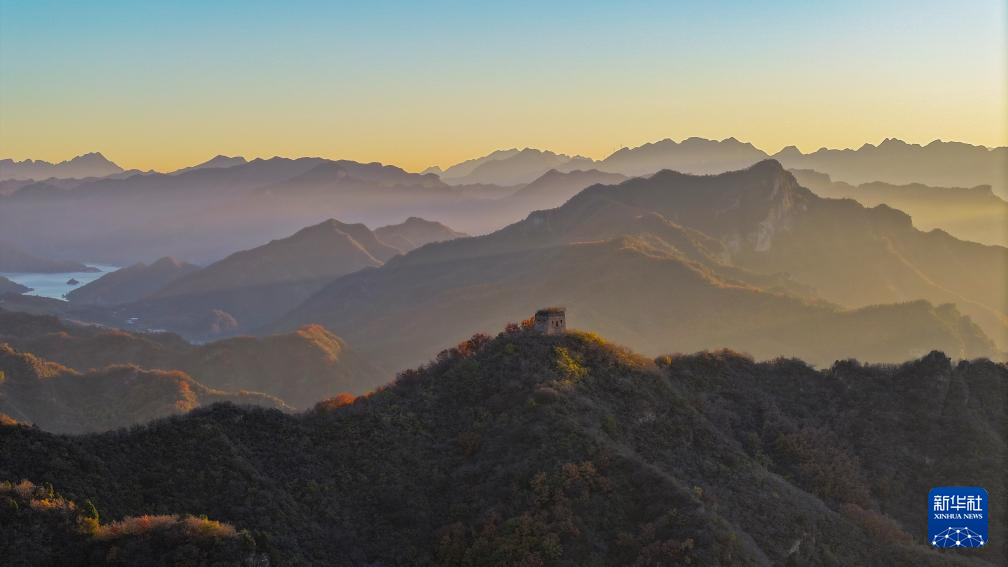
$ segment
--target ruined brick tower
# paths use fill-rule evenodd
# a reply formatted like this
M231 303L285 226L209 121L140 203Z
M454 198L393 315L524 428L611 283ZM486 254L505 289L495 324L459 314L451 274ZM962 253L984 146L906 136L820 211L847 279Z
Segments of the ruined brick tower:
M542 333L548 335L562 334L566 332L565 309L561 307L549 307L536 311L534 318L534 330Z

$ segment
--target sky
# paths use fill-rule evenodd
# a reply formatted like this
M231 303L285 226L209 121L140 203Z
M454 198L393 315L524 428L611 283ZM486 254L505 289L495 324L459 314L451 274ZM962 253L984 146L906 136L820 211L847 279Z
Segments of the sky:
M823 1L595 2L255 2L63 2L0 0L0 158L61 160L96 150L126 168L170 170L200 162L218 154L252 157L313 156L393 163L409 170L454 163L503 148L531 147L601 158L619 148L664 139L736 137L772 153L789 144L808 152L823 147L855 147L893 137L921 144L940 139L995 146L1008 145L1008 12L1004 0Z

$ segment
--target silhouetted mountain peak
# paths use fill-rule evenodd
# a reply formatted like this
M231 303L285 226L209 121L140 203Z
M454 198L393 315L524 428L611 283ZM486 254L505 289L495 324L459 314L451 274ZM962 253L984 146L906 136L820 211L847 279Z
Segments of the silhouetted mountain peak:
M695 137L689 137L678 143L670 138L632 148L623 148L604 159L600 164L599 169L634 176L649 175L655 172L667 169L696 174L700 173L705 174L720 173L747 167L769 156L749 143L744 143L734 138L727 138L721 141Z
M595 163L591 159L576 155L572 156L539 149L526 147L513 153L505 153L494 159L488 157L472 162L468 162L454 166L445 172L446 178L451 177L453 183L484 184L493 184L506 186L530 183L550 169L576 169ZM464 176L449 175L449 170L468 171Z
M897 148L909 146L911 145L897 138L886 138L879 144L878 148Z
M347 172L345 167L338 162L332 162L326 161L317 165L298 178L302 180L312 178L334 178L339 179L347 177Z
M231 157L218 154L209 160L199 164L177 170L172 174L178 174L196 170L226 168L249 163L244 157L240 156Z
M366 226L360 223L350 224L344 223L333 218L330 218L320 223L303 228L290 237L292 239L314 237L338 232L345 233L349 230L362 229L368 230Z
M100 152L90 152L79 156L78 156L70 160L69 163L105 164L115 165Z
M1008 147L990 148L957 142L934 140L924 146L888 136L877 145L866 143L855 149L831 149L824 147L812 153L780 152L775 156L783 161L785 166L792 169L808 169L830 174L833 180L857 185L875 182L881 182L900 185L919 184L942 187L973 187L979 185L991 185L994 193L1003 197L1008 194Z
M102 177L123 172L123 168L112 162L99 152L90 152L61 162L53 163L42 160L36 160L28 159L20 162L9 159L0 159L0 180L7 179L27 179L40 180L54 178L65 179L74 178Z
M546 172L527 186L528 187L564 179L579 178L607 177L612 178L623 177L616 174L607 173L596 169L582 169L567 171L563 171L553 168Z
M799 157L803 155L797 147L793 145L790 145L783 148L772 157L777 158Z
M177 268L182 267L185 263L175 258L170 256L166 256L159 259L154 262L149 266L152 268Z
M514 156L520 152L516 147L508 149L496 150L484 156L464 161L454 165L449 166L443 169L438 168L437 174L446 179L465 177L480 165L487 162L505 159ZM427 173L433 171L424 171Z
M139 262L124 268L103 275L97 279L70 291L65 297L76 305L101 305L108 306L124 304L139 300L172 282L199 269L198 266L180 261L172 257L163 257L149 265Z
M289 310L336 278L364 268L380 266L385 261L401 253L400 249L382 242L363 224L345 224L333 218L302 229L290 236L272 240L261 246L234 253L208 266L173 281L130 307L139 323L149 328L167 328L187 333L192 337L210 338L250 331Z
M435 221L429 221L420 217L410 216L401 224L404 226L428 226L433 225L440 226L444 226L443 224Z
M751 166L749 169L754 172L781 173L786 173L781 163L775 159L765 159Z
M466 234L458 232L439 222L411 216L401 224L384 226L376 229L373 234L382 242L398 249L405 253L417 248L433 242L440 242L468 236Z

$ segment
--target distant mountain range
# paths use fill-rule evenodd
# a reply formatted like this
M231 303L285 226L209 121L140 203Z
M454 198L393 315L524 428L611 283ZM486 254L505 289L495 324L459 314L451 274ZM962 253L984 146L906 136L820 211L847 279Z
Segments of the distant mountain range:
M518 154L521 150L513 148L505 150L499 150L492 152L486 156L467 160L443 170L439 167L433 166L423 171L423 173L433 173L444 179L462 178L470 174L479 166L490 161L503 160Z
M70 291L67 295L67 299L76 304L111 305L119 305L139 300L157 291L179 278L196 271L200 267L165 256L149 265L141 262L104 275L97 279Z
M594 164L593 160L579 156L572 156L534 149L528 148L513 153L507 152L497 152L479 160L481 162L465 175L460 177L451 177L446 174L459 166L450 167L442 177L445 181L455 184L492 184L506 186L527 183L553 169L561 168L565 171L590 168Z
M729 138L719 141L693 137L679 142L667 139L633 148L623 148L600 161L531 149L500 151L447 168L441 175L447 183L475 182L509 185L528 183L549 169L562 171L593 169L630 176L644 176L666 169L695 174L712 174L744 168L769 157L776 159L789 169L810 169L829 174L836 180L857 184L877 181L898 184L920 183L941 186L970 187L990 184L996 194L1008 199L1008 147L989 148L955 142L934 141L926 145L910 144L890 137L878 145L866 144L856 150L820 149L806 155L792 145L772 156L748 143Z
M823 197L841 199L853 199L867 207L875 207L883 204L903 211L911 216L914 226L923 230L941 229L961 239L1008 247L1008 202L993 193L989 184L970 188L952 187L936 187L920 184L895 185L881 182L864 183L858 186L832 180L829 175L810 170L791 170L800 184Z
M123 172L123 168L110 161L100 153L94 152L75 157L75 158L54 164L46 161L34 160L15 161L11 159L0 159L0 180L15 179L24 179L39 180L51 178L74 178L103 177Z
M525 220L480 238L458 238L459 231L416 219L376 230L331 220L218 261L106 311L85 311L95 304L80 300L54 310L33 304L23 308L120 326L170 330L200 341L250 332L291 331L305 324L322 323L392 371L414 363L467 331L526 313L542 303L568 304L586 326L648 351L675 342L688 351L726 345L766 357L786 352L821 364L848 356L880 360L903 360L936 347L959 356L1000 356L1008 347L1005 297L999 284L1008 274L1008 249L964 242L940 231L920 232L906 214L883 205L868 209L850 200L823 199L804 187L775 160L764 160L749 168L718 175L695 176L669 171L622 181L623 175L597 171L547 172L530 185L504 197L473 198L455 212L477 207L511 216L536 207L560 207L529 214ZM296 194L313 203L352 202L351 194L386 205L416 196L418 202L448 194L443 204L481 186L453 189L431 175L410 174L384 165L307 160L258 160L230 167L199 170L176 176L143 176L136 185L120 180L75 188L116 207L131 199L204 204L197 184L177 182L190 177L242 200L266 198L263 217L238 215L242 224L280 216ZM69 203L48 198L28 201L41 209ZM665 283L641 293L633 288L649 278ZM879 336L862 331L868 320ZM592 283L601 277L609 288ZM22 308L9 298L8 308Z
M34 255L24 251L8 243L0 241L0 272L52 273L69 272L96 272L100 270L74 261L54 260Z
M317 274L306 274L302 270L319 268L325 271L335 263L351 270L366 265L378 265L381 261L370 254L385 258L390 254L404 253L429 243L467 236L437 222L412 217L400 224L381 227L368 236L366 227L343 225L334 220L303 230L291 237L290 251L325 250L331 254L338 254L338 244L347 240L324 242L310 237L326 238L322 234L327 227L351 240L355 236L363 240L364 246L357 240L351 247L347 258L331 256L325 260L285 254L277 244L215 263L205 271L176 286L168 285L200 270L199 266L167 257L162 258L151 264L138 263L107 274L68 293L66 298L74 305L118 306L133 303L152 296L201 294L212 289L194 291L194 287L214 288L213 280L241 281L243 286L255 287L274 284L285 277L298 281L318 278ZM245 276L234 270L249 270ZM352 258L357 250L363 258ZM324 277L332 277L332 273L326 272Z
M968 187L991 185L995 193L1008 198L1008 147L990 148L958 142L935 140L925 145L907 143L895 138L887 138L877 145L866 143L856 149L820 149L807 154L790 145L773 155L732 137L718 141L691 136L680 142L666 139L632 148L623 147L602 160L562 154L532 148L500 150L444 168L432 166L419 175L431 175L453 185L481 184L505 186L525 185L552 169L562 172L593 169L630 176L650 175L664 169L700 174L720 173L743 168L770 157L779 160L786 168L815 170L831 175L834 179L855 185L875 181L897 184L918 183L937 186ZM126 172L96 151L56 164L43 161L0 159L0 180L34 180L105 177ZM179 175L203 169L224 169L249 163L244 157L218 155L203 163L173 171L168 175ZM335 163L351 164L355 162L340 161ZM331 161L311 158L321 163Z
M513 320L543 304L562 303L568 307L572 326L615 334L623 344L640 343L643 350L654 353L671 343L685 353L725 345L765 358L779 355L806 356L817 365L848 357L892 361L937 344L956 349L957 356L995 356L996 351L984 333L950 306L936 308L924 302L843 311L831 305L817 305L715 276L681 256L632 238L594 244L577 244L417 266L395 266L342 277L280 321L279 330L309 319L332 327L367 354L394 370L422 361L421 351L444 348L469 327L490 329L494 321Z
M331 220L214 263L135 294L112 292L125 299L109 311L86 311L110 301L88 301L88 286L67 306L24 306L9 298L7 306L144 329L167 329L201 341L251 332L288 332L307 324L322 323L392 371L411 365L466 332L529 312L542 303L567 304L585 326L650 352L671 343L687 351L728 345L763 357L787 353L820 363L850 356L892 362L938 348L962 357L999 356L1008 348L1007 306L999 278L1008 277L1008 249L964 242L940 231L921 233L905 214L883 205L868 209L852 201L820 198L804 187L775 160L765 160L751 167L719 175L694 176L668 171L603 186L623 176L596 171L548 172L528 187L492 201L497 209L560 206L531 214L525 220L485 236L470 239L441 224L415 219L375 230ZM344 175L355 183L367 179L374 191L401 191L396 182L416 175L377 165L280 161L277 165L309 175ZM226 168L197 171L180 176L227 174L235 191L244 191L245 167L267 167L263 161ZM92 289L115 282L111 274L94 283ZM641 281L664 282L638 292ZM130 269L115 277L132 280ZM853 278L864 285L846 285Z
M377 228L374 232L376 238L404 253L431 243L447 241L468 236L436 221L430 221L416 217L411 217L402 223L395 225L390 225Z
M525 211L530 211L554 208L561 205L586 187L597 184L610 185L619 183L627 179L625 175L603 172L595 169L561 172L555 169L551 169L504 200L505 206L518 207Z
M698 174L714 174L745 168L767 158L766 152L733 138L717 141L691 137L681 142L666 140L617 151L601 161L528 148L503 150L440 170L434 167L419 175L391 165L316 158L246 160L240 157L218 156L202 164L169 173L122 172L99 178L0 181L0 238L42 257L56 249L67 256L114 265L130 265L142 259L176 255L203 264L331 217L382 227L409 217L434 218L468 234L486 234L522 219L535 209L555 207L591 183L615 183L623 177L648 176L665 169ZM813 168L839 182L929 183L946 187L990 185L994 195L1007 196L1002 173L1008 166L1005 147L992 149L951 142L934 142L923 147L890 139L877 146L868 144L857 150L820 150L807 155L789 147L775 156L788 168ZM965 221L949 218L933 225L960 234ZM909 207L908 202L889 192L892 207ZM920 226L930 228L933 224L922 218Z
M851 356L879 360L901 360L934 346L965 356L994 356L1008 341L1004 317L1008 309L1000 286L1006 274L989 270L1008 265L1008 249L962 242L942 233L922 233L912 227L907 216L886 207L867 209L851 201L823 200L801 186L775 161L764 161L750 168L717 176L691 176L668 171L613 186L592 186L557 209L533 213L526 220L489 235L432 245L392 260L380 267L339 278L268 329L281 330L320 321L366 352L379 353L396 368L418 363L426 353L455 340L467 327L483 328L546 304L567 304L577 324L649 351L674 343L687 351L726 345L761 356L796 355L820 364ZM960 309L997 340L998 348ZM935 307L919 299L950 305Z
M204 514L249 531L243 538L208 521L173 540L156 536L168 522L151 517L124 524L116 558L179 558L182 563L301 565L494 565L996 565L1005 563L1006 510L990 505L990 544L966 553L942 553L927 544L923 494L953 477L995 495L1004 493L1005 366L982 360L956 362L936 351L900 365L872 366L844 359L817 371L801 360L784 358L759 363L729 350L647 358L586 332L549 337L517 329L469 339L369 396L327 399L309 412L290 416L274 410L217 405L127 430L71 438L9 422L0 424L0 478L33 480L41 486L0 484L0 519L24 545L0 543L0 551L15 564L79 565L73 558L94 546L74 535L78 520L42 521L58 507L57 491L81 506L94 523L145 514Z
M268 323L299 304L328 283L340 276L368 267L377 267L394 256L424 245L465 236L442 224L417 218L411 218L400 224L382 227L373 232L362 224L345 224L333 219L305 228L286 238L275 240L256 248L235 253L202 269L165 258L150 266L137 265L106 275L67 296L73 306L116 305L107 321L122 325L136 325L140 328L167 329L202 339L233 335L248 332Z
M192 166L179 169L170 173L176 175L192 171L203 169L226 168L247 163L246 159L240 156L232 157L218 155L205 162Z
M534 149L500 151L450 167L440 174L445 182L454 184L469 183L481 183L503 185L516 185L529 183L550 170L565 172L591 169L628 176L650 175L664 168L693 173L717 173L746 167L769 156L748 143L742 143L733 138L717 141L698 138L689 138L680 143L668 139L634 148L622 148L603 160L598 161L580 156L572 156Z
M951 141L947 142L936 140L926 145L910 144L894 138L887 138L877 146L867 143L856 150L847 149L841 150L823 148L805 155L792 146L785 148L773 156L787 168L810 169L829 174L835 180L856 184L878 181L894 184L920 183L929 185L949 187L974 187L980 185L991 185L995 193L1008 199L1008 147L991 148Z
M121 308L123 313L148 328L166 328L202 338L237 334L264 324L295 306L335 278L362 268L378 266L401 251L379 241L364 224L349 225L330 220L301 230L289 237L272 241L262 246L233 254L202 269L176 279L138 302Z
M634 176L649 175L661 170L669 169L685 173L702 174L710 174L741 169L767 158L767 154L748 143L741 142L734 138L729 138L719 141L693 137L684 140L680 143L667 139L633 148L622 148L598 163L598 168L604 171L616 172Z
M120 179L105 178L63 187L47 181L22 186L9 196L0 197L0 239L8 238L30 251L63 250L72 255L114 265L130 265L143 258L174 256L210 264L235 250L248 249L264 241L278 238L327 218L325 212L338 212L341 218L359 218L374 226L392 225L410 217L457 219L469 227L494 226L517 220L528 212L511 208L502 214L493 200L512 192L495 193L501 188L478 186L447 186L434 175L420 175L389 166L307 158L295 160L275 158L226 167L204 168L177 174L142 174Z

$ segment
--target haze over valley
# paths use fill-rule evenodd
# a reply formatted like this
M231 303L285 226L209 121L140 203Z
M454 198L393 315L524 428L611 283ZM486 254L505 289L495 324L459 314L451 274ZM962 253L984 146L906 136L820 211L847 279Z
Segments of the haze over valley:
M938 347L939 343L903 344L905 333L879 327L884 341L855 331L867 343L859 347L834 337L802 348L800 339L775 338L762 324L778 326L781 315L766 303L771 300L809 311L801 320L818 326L829 311L895 323L909 319L896 313L924 302L948 315L933 315L941 347L963 356L993 356L1008 349L1007 302L1001 283L1008 265L1004 244L1006 203L985 188L842 184L824 172L793 170L734 138L718 142L691 138L682 143L662 142L620 151L595 166L624 168L623 173L557 168L558 153L500 151L440 172L455 183L493 163L512 181L522 168L530 182L517 185L447 184L435 173L414 174L392 166L310 158L257 160L217 159L184 171L87 181L62 190L38 181L4 197L2 239L31 233L32 239L7 246L6 271L72 267L32 253L50 251L129 266L67 293L68 303L7 299L7 306L136 329L169 330L200 341L320 322L363 343L364 350L394 348L398 355L414 352L386 369L395 372L468 333L544 303L585 303L578 313L588 328L654 352L683 331L690 335L686 350L727 346L762 355L793 354L824 363L847 356L898 361ZM750 294L768 319L746 315L746 326L732 319L740 312L714 295L659 316L648 303L671 307L699 284L717 293ZM620 292L574 299L599 288L597 280L579 275L591 265L613 265L624 260L632 263L607 275ZM653 288L659 295L632 308L625 297L651 271L653 277L674 279ZM470 279L461 268L494 283L492 295L465 303ZM61 228L24 222L29 206L34 214L73 216ZM415 309L397 312L396 300L404 294L429 309L426 320ZM724 330L707 322L698 336L690 318L724 319ZM223 249L229 241L248 242L247 249L231 254ZM641 173L666 163L688 172ZM671 272L673 268L695 274L689 285ZM345 309L352 305L368 322L356 321ZM919 228L899 206L925 219ZM390 288L374 287L387 272ZM371 219L400 220L380 228ZM903 145L888 140L873 151ZM844 283L850 276L866 284L852 287ZM800 323L788 331L810 336ZM316 223L328 211L341 217ZM200 266L180 260L188 252ZM974 243L955 232L979 235ZM353 297L356 288L366 292L368 299ZM917 149L936 152L937 143ZM458 314L446 321L442 309ZM444 294L444 305L429 294ZM371 327L376 339L362 338ZM148 267L143 261L165 255ZM534 167L530 156L546 160ZM432 276L444 283L429 287Z
M0 0L0 565L13 567L774 566L920 565L989 567L1008 563L1008 445L1008 7L1002 2L721 2L532 4L295 2L48 3Z

